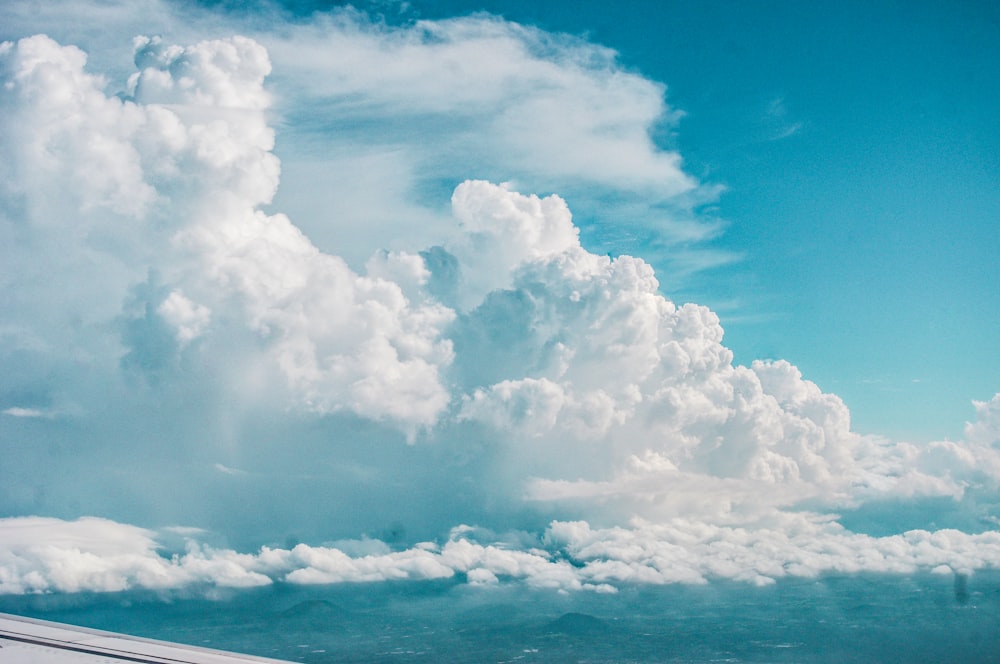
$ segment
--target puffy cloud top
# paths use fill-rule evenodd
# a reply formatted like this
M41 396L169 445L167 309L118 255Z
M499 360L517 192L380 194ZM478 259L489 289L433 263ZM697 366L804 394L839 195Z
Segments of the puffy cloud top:
M203 42L188 48L164 45L157 39L136 39L137 73L129 80L131 99L124 101L103 94L103 81L82 71L87 60L79 50L40 36L5 44L6 104L17 111L7 124L12 151L24 167L13 181L44 206L18 222L38 225L40 245L57 243L50 235L64 225L71 229L81 222L60 211L45 210L48 191L65 183L61 207L89 212L83 222L111 236L131 235L131 244L95 247L71 246L69 252L94 251L129 264L140 273L155 269L172 289L145 312L171 327L181 346L213 330L216 335L231 333L233 325L251 329L274 370L285 377L294 401L321 412L348 409L366 417L387 418L408 429L432 424L449 400L437 377L438 367L451 361L450 344L438 332L452 314L437 303L411 305L394 281L355 274L340 258L322 253L283 215L266 215L256 207L270 201L278 185L279 163L271 151L275 139L264 114L270 102L262 83L271 66L262 46L244 37ZM116 275L95 275L93 289L117 291L120 301L130 284ZM155 201L157 222L141 230L132 219L145 217Z

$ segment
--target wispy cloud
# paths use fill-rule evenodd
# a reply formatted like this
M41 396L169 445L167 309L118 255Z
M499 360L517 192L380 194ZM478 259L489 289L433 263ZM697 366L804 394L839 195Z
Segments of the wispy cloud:
M2 410L3 415L20 418L35 418L50 417L51 415L46 411L34 408L13 407Z
M776 141L784 139L800 133L805 126L803 122L791 120L784 97L776 97L770 101L765 112L765 123L769 125L771 129L771 133L768 140Z
M219 472L226 475L237 476L243 476L249 474L245 471L240 469L230 467L220 463L215 463L213 467Z

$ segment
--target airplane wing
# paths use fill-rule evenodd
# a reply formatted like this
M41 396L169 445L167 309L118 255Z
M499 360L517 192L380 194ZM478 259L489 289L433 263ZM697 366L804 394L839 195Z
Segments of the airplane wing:
M0 613L0 664L87 664L125 662L157 664L280 664L280 660L270 659L142 638Z

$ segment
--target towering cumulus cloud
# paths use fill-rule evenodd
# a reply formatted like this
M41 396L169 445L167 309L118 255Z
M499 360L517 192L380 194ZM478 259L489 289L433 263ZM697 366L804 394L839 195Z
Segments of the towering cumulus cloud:
M5 45L9 102L16 110L7 140L13 154L23 155L15 181L31 205L21 222L39 243L65 242L63 229L78 236L69 252L105 256L137 272L156 271L156 285L143 294L144 325L168 330L174 340L149 348L148 329L126 335L127 359L157 368L209 331L223 337L232 325L252 331L266 370L279 374L289 387L289 397L303 407L320 411L347 409L365 417L390 419L408 428L432 424L448 402L437 371L451 360L450 344L438 332L452 313L434 302L409 302L396 282L354 274L340 258L321 253L284 215L265 215L258 207L271 201L278 184L279 162L272 152L275 137L264 118L270 100L262 84L271 67L264 48L242 36L180 48L143 37L136 39L136 74L131 77L125 100L105 97L100 80L84 73L84 54L40 36ZM93 285L113 290L109 299L121 301L128 278ZM423 268L403 255L395 259L419 281ZM67 192L56 200L61 209L47 209L51 191Z
M85 52L39 34L0 45L0 208L3 309L0 496L0 593L71 591L449 578L485 585L513 579L541 587L614 591L620 584L690 582L731 577L756 583L833 571L961 571L1000 566L995 507L1000 468L1000 396L981 404L964 440L917 445L853 433L847 408L782 359L735 366L718 317L705 306L672 303L642 258L588 252L563 198L517 193L515 185L468 179L454 187L449 215L422 208L438 236L422 244L378 252L360 263L318 246L275 204L281 168L276 154L270 57L258 40L237 36L178 46L151 36L134 39L135 72L117 87L88 70ZM563 104L565 89L603 89L648 100L650 84L610 67L608 54L586 66L580 47L485 17L393 32L346 20L326 26L350 53L384 59L382 97L343 72L323 94L374 108L428 96L410 89L441 58L461 73L469 44L492 45L501 90L520 80L522 106L502 106L493 122L538 140L511 144L551 177L644 189L655 200L688 195L701 186L680 170L678 156L652 147L647 128L664 111L661 98L624 119L589 92L577 100L576 114L550 127L549 104ZM904 528L882 537L846 529L836 514L905 501L931 501L967 515L973 532ZM603 162L622 145L637 149L640 159ZM488 101L488 90L464 89L467 103ZM504 72L508 65L534 73L522 79ZM226 539L256 551L237 554ZM457 103L453 89L438 104Z

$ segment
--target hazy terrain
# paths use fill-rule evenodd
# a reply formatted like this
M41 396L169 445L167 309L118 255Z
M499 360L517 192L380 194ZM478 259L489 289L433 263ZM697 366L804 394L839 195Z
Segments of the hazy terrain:
M519 584L481 589L449 582L404 582L377 584L345 584L304 588L285 584L256 590L231 592L217 599L163 597L136 593L3 597L0 601L2 611L199 645L303 662L373 662L406 661L451 662L521 661L528 662L943 662L1000 662L994 643L1000 623L1000 574L989 572L970 577L866 575L787 580L762 589L734 583L631 587L612 595L531 589Z

